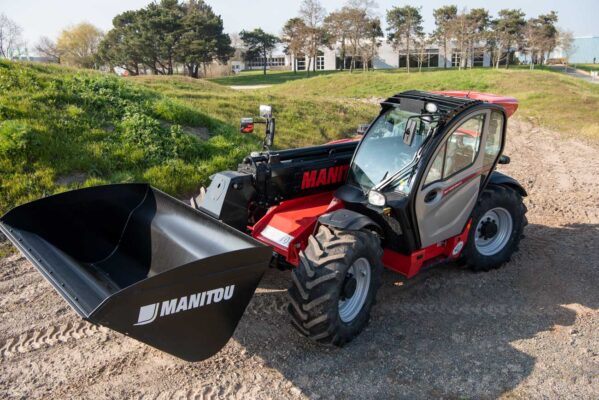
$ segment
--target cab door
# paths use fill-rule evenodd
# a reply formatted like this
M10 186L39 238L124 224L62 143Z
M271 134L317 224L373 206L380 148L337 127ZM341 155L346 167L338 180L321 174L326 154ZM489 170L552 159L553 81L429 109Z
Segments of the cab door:
M491 110L481 110L464 116L453 129L448 132L437 149L426 169L415 199L415 207L422 248L426 247L460 234L464 228L477 201L478 195L484 175L488 175L489 171L483 171L485 160L484 153L485 143L491 115Z

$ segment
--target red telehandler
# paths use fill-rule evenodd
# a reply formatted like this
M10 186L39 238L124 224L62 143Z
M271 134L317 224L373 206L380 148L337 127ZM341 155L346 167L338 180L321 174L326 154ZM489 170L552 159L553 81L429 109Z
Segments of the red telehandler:
M261 120L242 119L242 132L253 132L255 122L266 123L265 150L246 157L236 170L218 173L190 206L146 184L125 184L94 187L58 194L14 208L0 219L0 229L48 280L80 316L93 323L105 326L186 360L196 361L211 357L227 343L268 266L292 269L289 293L290 320L300 333L319 343L342 346L360 333L367 323L380 283L383 266L411 278L426 266L455 260L478 272L502 266L517 248L526 224L525 189L514 179L495 171L497 165L510 162L503 153L508 118L518 109L516 99L474 92L433 92L407 91L384 100L379 114L359 138L342 140L319 146L286 150L270 150L276 129L271 107L261 106Z

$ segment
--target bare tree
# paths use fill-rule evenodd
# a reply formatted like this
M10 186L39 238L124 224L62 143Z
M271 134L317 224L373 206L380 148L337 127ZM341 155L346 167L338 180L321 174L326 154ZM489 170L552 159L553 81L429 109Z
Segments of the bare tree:
M422 72L422 68L424 63L428 60L429 56L428 49L431 44L436 40L432 37L424 34L419 36L415 40L415 48L416 56L418 67L419 72Z
M347 14L347 8L345 7L340 10L331 13L324 19L324 28L329 37L329 44L340 44L340 57L342 61L341 67L342 71L346 66L346 59L348 55L347 49L349 37L351 35L352 23Z
M306 48L306 31L307 27L302 19L296 17L288 20L282 29L281 40L285 45L285 52L293 57L293 70L295 74L297 71L297 64L296 60L298 56Z
M34 48L38 55L46 57L55 61L60 64L62 52L58 48L55 42L46 36L42 36L37 43Z
M4 14L0 14L0 57L10 59L17 55L25 44L25 42L22 36L22 28Z
M303 0L300 7L299 15L307 27L305 31L306 37L306 53L310 59L308 63L307 70L309 72L312 60L314 61L313 66L313 70L316 71L316 62L319 50L325 41L325 32L323 28L323 24L326 13L325 9L318 0Z
M564 60L566 65L566 69L568 69L570 59L573 54L577 48L574 43L574 36L572 31L564 30L560 30L558 34L558 45L562 52Z
M450 29L454 37L455 43L453 53L457 53L458 57L457 58L458 67L460 70L467 65L466 53L469 45L469 22L465 8L454 18L453 17Z

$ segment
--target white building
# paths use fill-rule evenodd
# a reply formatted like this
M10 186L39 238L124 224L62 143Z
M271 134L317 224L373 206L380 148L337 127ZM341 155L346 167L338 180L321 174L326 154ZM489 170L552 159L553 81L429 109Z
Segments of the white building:
M316 58L316 60L303 56L294 57L290 55L285 55L281 50L277 50L272 56L267 58L267 69L293 70L294 63L298 71L305 71L309 66L312 71L315 65L317 71L341 69L343 64L340 45L332 49L323 47ZM419 68L419 58L423 68L459 67L461 62L460 53L454 44L449 44L447 54L441 46L433 45L427 48L423 57L415 50L411 51L410 68ZM380 47L370 67L377 69L390 69L405 68L407 64L407 56L405 51L394 49L392 45L384 41ZM462 67L491 67L491 55L485 48L476 48L471 52L470 58L462 63ZM236 61L232 62L233 71L237 73L242 70L258 70L264 67L264 58L247 61ZM362 61L358 56L355 60L357 69L362 68ZM349 68L350 57L346 57L345 68Z

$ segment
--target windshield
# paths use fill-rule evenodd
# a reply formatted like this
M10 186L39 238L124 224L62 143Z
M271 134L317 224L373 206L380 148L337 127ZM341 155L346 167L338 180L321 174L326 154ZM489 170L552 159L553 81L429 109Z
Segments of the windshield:
M413 160L419 148L435 123L429 123L419 118L419 114L411 113L395 108L387 111L376 120L363 139L350 169L349 178L350 182L358 185L367 191L385 179L395 174L410 164ZM410 117L415 117L419 125L411 145L404 143L403 136L406 124Z

